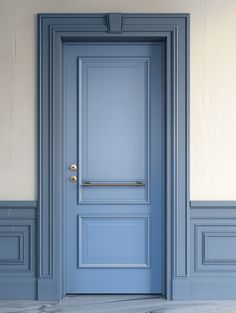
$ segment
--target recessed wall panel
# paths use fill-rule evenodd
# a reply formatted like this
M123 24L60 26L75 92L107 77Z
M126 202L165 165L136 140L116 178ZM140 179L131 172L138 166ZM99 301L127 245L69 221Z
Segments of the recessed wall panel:
M25 221L21 219L2 219L0 222L0 277L17 276L29 277L34 275L35 267L35 258L34 253L36 248L35 239L35 221L27 219Z
M206 232L204 235L204 251L204 260L203 260L205 264L228 264L232 263L236 265L236 231L234 232L221 231L219 232Z
M207 275L211 276L234 275L236 270L236 225L234 225L230 219L228 220L206 219L199 220L193 219L192 222L192 276Z
M0 232L0 264L7 263L17 263L22 262L21 254L23 246L23 234L19 233L13 233L13 234L9 232Z

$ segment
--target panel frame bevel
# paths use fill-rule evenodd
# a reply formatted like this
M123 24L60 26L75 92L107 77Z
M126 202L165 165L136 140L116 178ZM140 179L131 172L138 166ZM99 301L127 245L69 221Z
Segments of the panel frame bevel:
M38 130L38 160L39 164L38 171L39 218L38 223L38 299L48 300L59 299L65 294L64 283L64 247L63 224L65 212L64 196L63 192L65 178L63 172L64 165L63 161L64 155L62 142L64 137L63 120L62 69L62 49L64 42L119 41L125 42L136 41L161 41L165 42L166 62L165 82L166 122L166 136L165 149L166 153L165 212L165 280L163 281L164 293L169 300L179 296L179 292L173 285L177 279L188 282L190 272L189 207L189 69L189 14L124 13L122 32L118 34L109 32L107 13L92 14L63 14L43 13L38 15Z
M10 201L4 200L6 201L0 201L0 232L12 236L19 236L20 240L18 248L20 249L20 256L19 260L6 259L0 262L0 299L36 299L37 297L36 286L37 288L36 256L37 248L36 233L37 201L16 201L18 200Z
M10 236L17 236L20 238L19 243L19 252L20 256L19 260L13 261L9 260L5 260L0 262L0 278L3 277L5 278L9 276L18 277L32 277L36 275L35 262L36 258L35 254L36 250L35 241L35 224L36 224L34 220L22 220L11 218L12 219L0 219L0 234L7 234Z
M118 199L110 200L102 199L86 200L82 198L82 191L79 185L78 187L77 198L78 204L143 204L150 204L150 58L148 57L104 57L84 57L82 56L77 58L77 76L79 85L77 95L78 114L77 121L78 119L77 132L78 136L77 151L77 163L81 173L82 165L83 161L82 148L83 137L81 128L82 124L82 115L83 117L82 108L82 89L81 82L83 81L82 76L82 61L91 60L122 60L141 60L145 63L147 63L147 105L145 108L146 114L145 123L145 127L147 139L147 147L145 147L146 173L146 177L142 179L143 178L134 178L127 180L123 179L119 181L125 182L136 181L144 181L148 185L143 187L145 188L146 199L142 200L130 199L132 200ZM93 181L92 177L81 178L81 174L79 176L78 184L81 185L82 180L86 180ZM102 179L96 180L94 181L105 182L110 181L115 182L119 182L113 179L106 180ZM88 172L88 163L85 171ZM88 130L86 128L86 133ZM87 118L88 121L88 115Z
M18 238L19 248L19 257L16 259L12 259L8 258L0 259L0 266L2 265L6 265L15 264L20 265L25 263L24 260L24 252L23 254L24 244L25 232L13 232L15 233L8 231L1 232L0 230L0 238L3 237L10 237L8 238L14 237ZM1 268L0 270L1 272Z
M218 236L216 237L226 236L230 237L230 233L235 235L232 237L236 237L236 219L228 218L191 218L191 235L192 239L191 248L191 256L192 260L191 269L191 276L195 278L196 277L236 277L236 261L222 260L215 261L217 260L206 261L206 237L214 234Z
M208 249L208 244L207 239L210 237L219 237L217 238L226 237L235 237L236 239L236 228L234 232L232 231L226 230L222 231L222 230L218 232L214 231L207 231L203 232L204 241L203 260L203 264L206 265L218 265L230 265L228 264L236 265L236 257L233 259L222 259L224 258L216 259L210 259L208 256L207 247ZM229 227L227 226L226 226L227 228Z
M78 235L77 240L78 240L77 247L79 253L78 262L77 261L78 268L138 268L143 268L147 269L150 268L150 216L147 214L99 214L99 215L90 213L92 214L78 214L77 219ZM147 264L136 264L131 263L123 264L114 264L98 264L92 263L94 264L84 263L83 265L82 258L82 249L80 240L82 239L82 219L85 218L96 218L100 219L109 218L114 218L141 218L146 219L147 235Z

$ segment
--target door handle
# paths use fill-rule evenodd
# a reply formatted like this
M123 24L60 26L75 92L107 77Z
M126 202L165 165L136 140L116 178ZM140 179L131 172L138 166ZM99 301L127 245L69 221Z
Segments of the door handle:
M87 181L82 181L82 182L81 186L88 187L98 186L99 187L119 187L128 186L126 187L133 186L137 187L144 186L145 186L145 183L142 181L129 182L125 183L126 182L117 183L101 182L97 182L91 181L85 180Z

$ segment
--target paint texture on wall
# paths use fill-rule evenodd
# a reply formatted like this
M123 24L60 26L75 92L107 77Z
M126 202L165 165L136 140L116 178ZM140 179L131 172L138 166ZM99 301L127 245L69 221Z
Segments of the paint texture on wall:
M37 126L36 106L37 86L37 67L36 44L37 40L36 19L36 14L45 12L56 13L120 12L157 13L191 13L190 38L190 155L190 199L195 200L231 200L236 199L236 190L234 182L236 175L236 142L235 138L236 130L236 45L232 39L236 25L235 13L236 9L236 0L230 0L148 0L144 1L136 0L49 0L0 0L0 153L0 200L32 200L37 199L37 157L37 136L36 132Z

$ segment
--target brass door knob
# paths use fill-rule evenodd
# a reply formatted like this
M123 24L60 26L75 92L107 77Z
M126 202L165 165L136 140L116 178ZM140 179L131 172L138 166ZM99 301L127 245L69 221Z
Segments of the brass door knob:
M76 183L77 181L77 176L72 176L71 175L70 180L72 183Z
M76 171L77 169L77 165L76 164L72 164L69 166L69 170L72 171Z

